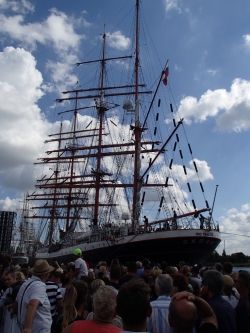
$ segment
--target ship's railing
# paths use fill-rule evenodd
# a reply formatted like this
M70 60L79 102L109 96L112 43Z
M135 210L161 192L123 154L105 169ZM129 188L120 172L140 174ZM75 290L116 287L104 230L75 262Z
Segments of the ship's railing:
M17 320L17 316L15 315L14 314L12 319L10 313L7 309L7 307L4 307L3 309L1 327L0 332L3 333L21 333L21 327Z

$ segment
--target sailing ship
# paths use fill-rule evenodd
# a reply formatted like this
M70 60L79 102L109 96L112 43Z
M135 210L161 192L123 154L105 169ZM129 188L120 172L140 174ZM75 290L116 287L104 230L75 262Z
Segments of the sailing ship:
M66 91L57 101L65 110L58 113L62 120L56 123L56 130L45 143L49 147L44 158L39 158L37 164L42 166L45 173L37 182L35 191L27 197L33 204L34 213L25 218L32 218L38 226L37 245L34 250L36 258L44 258L50 261L56 260L61 263L71 261L73 251L76 247L82 250L84 259L90 262L109 261L117 257L123 262L146 258L159 262L163 260L176 264L180 260L196 263L201 262L210 256L220 242L220 234L218 226L213 221L211 209L206 199L203 185L199 178L198 164L192 153L191 144L187 142L183 119L179 117L172 102L166 106L166 93L168 86L168 61L160 70L154 84L149 86L144 83L143 64L149 72L148 64L141 60L139 36L140 24L140 1L136 0L135 9L135 34L134 53L121 56L107 57L107 35L105 31L102 35L101 57L96 60L88 60L77 63L77 68L83 68L87 71L82 75L87 83L89 75L93 76L92 86L81 82L75 89ZM192 166L185 165L183 145L187 147ZM198 203L193 199L195 185L200 191ZM112 70L119 68L119 75L110 74ZM112 84L110 80L119 78L119 83ZM93 65L98 67L99 74L93 69ZM158 98L159 92L165 98ZM207 212L208 217L202 216ZM166 110L170 111L166 117Z

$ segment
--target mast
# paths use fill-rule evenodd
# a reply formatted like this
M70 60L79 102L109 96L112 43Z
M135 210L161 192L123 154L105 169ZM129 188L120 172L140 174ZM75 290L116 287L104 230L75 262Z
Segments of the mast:
M138 96L139 96L138 92L139 78L139 0L136 0L136 38L135 61L135 126L134 130L135 140L135 147L134 170L134 190L133 194L132 217L132 225L137 224L140 212L140 191L141 187L140 174L140 146L141 140L140 117L140 108Z
M98 103L96 100L96 108L98 109L99 113L99 123L100 121L99 128L98 148L97 151L97 163L95 175L96 177L96 188L95 195L94 208L94 212L93 221L94 227L96 227L98 223L99 199L100 192L101 172L101 158L102 148L103 126L103 120L106 109L104 105L104 86L105 64L105 59L106 43L106 39L105 26L104 24L103 45L102 51L101 70L101 85L100 89L101 95L99 105L98 107Z

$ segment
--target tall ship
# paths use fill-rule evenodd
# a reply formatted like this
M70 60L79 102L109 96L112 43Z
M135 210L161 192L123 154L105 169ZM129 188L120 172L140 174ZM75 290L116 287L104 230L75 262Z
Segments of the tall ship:
M193 157L192 145L188 142L184 121L178 113L172 98L169 82L169 64L167 60L156 75L148 79L150 70L148 54L140 51L143 44L138 37L143 30L140 21L140 1L136 0L135 8L132 52L124 55L110 55L108 48L108 35L105 29L101 36L100 58L94 59L87 59L76 64L80 79L72 90L64 91L57 100L59 121L54 126L55 130L45 142L47 149L44 156L34 163L42 168L43 174L37 182L35 191L27 196L33 212L26 215L25 219L32 219L38 230L33 250L36 258L45 258L50 262L56 259L59 263L72 261L73 249L78 248L82 249L84 259L90 262L109 261L117 257L122 262L141 260L145 257L156 262L164 260L174 265L181 259L192 264L201 262L208 258L221 241L219 227L213 220L212 209L207 200L199 172L199 161Z

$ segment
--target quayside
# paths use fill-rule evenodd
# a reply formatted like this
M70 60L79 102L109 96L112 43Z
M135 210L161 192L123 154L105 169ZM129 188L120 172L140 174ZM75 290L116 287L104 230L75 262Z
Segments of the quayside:
M36 242L32 247L35 257L64 262L71 259L71 254L76 246L82 249L84 259L94 262L119 258L123 262L130 260L140 260L145 257L155 261L165 260L174 264L181 259L194 264L207 259L220 243L220 234L218 225L213 220L211 208L206 198L199 171L200 164L198 159L194 158L193 149L187 138L184 119L177 112L170 86L169 62L162 63L159 72L151 71L149 49L140 50L149 45L139 38L142 31L140 0L135 2L135 15L132 20L135 28L131 34L131 49L125 55L108 47L108 35L104 26L99 57L78 62L75 67L79 73L79 80L74 88L63 92L57 100L57 107L59 120L53 124L54 130L45 142L47 148L44 156L35 163L43 172L36 185L35 191L27 196L33 212L26 215L25 220L32 220L37 227Z

